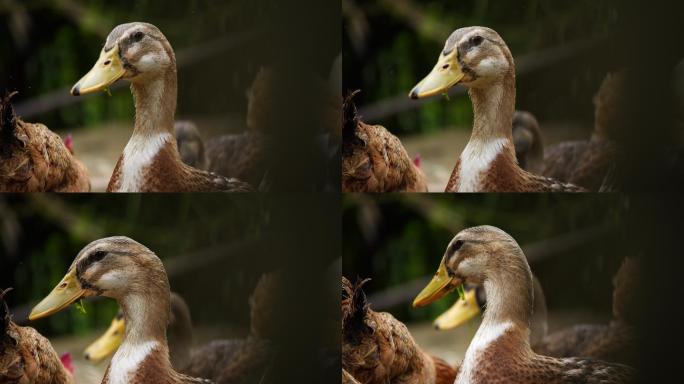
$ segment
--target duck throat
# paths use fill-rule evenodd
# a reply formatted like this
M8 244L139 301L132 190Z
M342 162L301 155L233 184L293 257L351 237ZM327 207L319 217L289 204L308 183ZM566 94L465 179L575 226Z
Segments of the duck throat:
M487 172L491 169L496 160L502 157L513 165L517 164L512 137L512 122L515 104L515 80L513 72L504 77L502 81L498 81L481 88L470 88L469 93L472 101L474 112L474 122L470 140L460 156L460 162L458 192L475 192L482 191Z
M151 283L145 285L145 289L129 293L117 300L123 312L125 324L125 335L122 343L112 359L109 369L109 383L130 383L132 379L143 366L146 360L150 359L153 354L157 355L153 360L162 362L161 366L170 367L166 337L166 329L169 318L169 294L168 283L162 284Z
M130 192L139 191L144 183L148 170L159 153L165 146L171 146L175 149L176 144L173 132L174 117L177 97L176 70L172 67L161 76L134 82L131 86L131 90L134 97L136 114L133 133L126 146L120 160L119 191L126 191ZM177 154L177 149L171 152Z
M513 256L509 250L501 254L506 254L506 258L496 262L495 267L487 273L483 283L487 299L483 320L467 350L459 375L458 383L467 383L474 382L474 376L481 370L479 366L493 348L502 348L507 351L506 358L515 359L519 357L511 354L514 352L526 354L531 353L529 342L529 326L533 305L532 275L521 251L516 245Z

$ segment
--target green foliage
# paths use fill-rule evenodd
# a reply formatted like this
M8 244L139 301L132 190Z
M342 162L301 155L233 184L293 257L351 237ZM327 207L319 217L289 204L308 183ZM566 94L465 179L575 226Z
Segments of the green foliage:
M363 103L368 104L404 95L430 71L449 34L460 27L480 25L495 29L505 39L515 58L528 53L557 47L567 43L598 36L614 31L620 15L620 2L616 0L543 1L537 0L505 1L472 0L456 1L445 0L407 1L397 2L411 7L411 12L401 13L393 2L376 0L354 0L368 27L367 33L360 37L351 33L361 17L357 14L346 14L343 27L345 89L363 89ZM415 110L410 110L374 123L383 124L397 134L427 133L446 128L469 129L472 122L472 109L465 94L450 102L434 101ZM595 81L587 83L579 82L582 92L573 92L572 95L589 93L584 107L590 106L590 94L595 91ZM546 109L550 109L551 98L544 98L535 105L535 112L543 116ZM562 89L573 83L573 78L563 79ZM582 78L586 74L576 71L568 77Z

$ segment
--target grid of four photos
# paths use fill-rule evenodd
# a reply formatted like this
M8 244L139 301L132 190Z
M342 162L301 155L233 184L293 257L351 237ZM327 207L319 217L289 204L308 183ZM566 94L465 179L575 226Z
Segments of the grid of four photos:
M681 382L679 350L684 339L681 299L680 192L684 175L684 53L679 4L662 0L495 1L481 0L249 0L208 1L0 0L0 209L0 384L286 383L401 384L617 384Z

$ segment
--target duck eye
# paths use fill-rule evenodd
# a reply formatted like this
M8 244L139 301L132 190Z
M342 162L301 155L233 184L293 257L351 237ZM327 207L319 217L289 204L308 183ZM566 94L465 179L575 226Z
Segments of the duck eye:
M133 34L132 38L134 42L138 42L141 41L144 37L144 33L140 31L138 31Z
M479 46L483 41L483 37L478 35L479 36L475 36L470 39L470 44L472 47L477 46Z
M463 246L464 242L463 240L457 240L452 246L452 253L454 253L456 252Z
M107 252L105 251L97 251L92 254L91 255L90 257L93 262L96 262L102 260L107 254Z

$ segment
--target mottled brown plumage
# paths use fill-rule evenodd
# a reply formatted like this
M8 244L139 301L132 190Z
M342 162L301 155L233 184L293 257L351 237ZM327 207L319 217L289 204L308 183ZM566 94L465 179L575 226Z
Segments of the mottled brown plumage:
M361 121L352 100L354 92L344 102L342 158L342 191L347 192L427 192L427 186L424 174L412 161L399 139L388 131L385 127L378 125L369 125Z
M637 362L638 356L635 323L640 309L637 298L641 282L637 260L627 257L614 278L613 307L613 318L609 324L580 324L550 334L533 347L537 353L549 356L560 357L576 356L592 358L634 366Z
M48 340L37 332L34 328L17 326L12 320L4 297L11 289L0 290L0 383L7 384L28 384L32 383L49 384L70 384L74 382L73 376L63 367L60 359Z
M624 93L625 77L625 72L607 74L594 98L595 110L594 130L590 140L564 142L545 148L543 175L580 185L593 191L606 190L614 190L617 186L605 184L609 182L609 174L616 163L620 148L619 141L614 140L620 133L620 128L625 126L623 114L620 108L620 96Z
M10 99L16 93L12 93L0 100L0 192L90 192L90 185L88 173L85 167L66 147L60 137L41 124L25 122L15 115Z
M452 384L455 377L455 370L442 360L428 354L417 345L405 325L388 313L374 312L369 306L362 288L367 279L353 284L343 277L342 282L342 368L357 381L364 384L409 384L413 383L434 384Z
M414 305L426 305L440 298L461 284L476 284L484 286L487 298L487 304L481 325L467 350L456 379L455 384L570 384L579 383L606 384L631 383L636 379L634 370L624 365L583 358L556 358L539 355L531 349L529 341L529 327L534 299L532 276L526 257L515 240L502 230L488 225L464 229L454 237L447 247L438 271L433 280L414 301Z
M174 141L167 141L159 150L152 160L150 165L139 171L142 181L136 192L248 192L253 191L252 186L235 178L230 178L197 169L184 164L180 158ZM120 191L122 187L122 171L124 155L122 155L116 165L108 186L107 191Z

